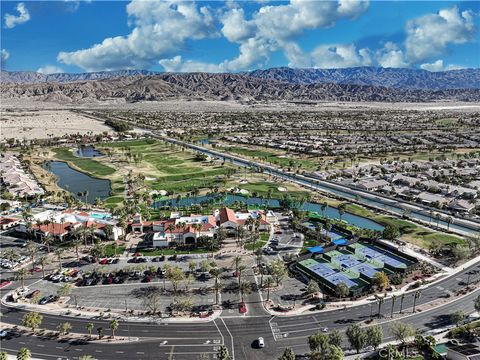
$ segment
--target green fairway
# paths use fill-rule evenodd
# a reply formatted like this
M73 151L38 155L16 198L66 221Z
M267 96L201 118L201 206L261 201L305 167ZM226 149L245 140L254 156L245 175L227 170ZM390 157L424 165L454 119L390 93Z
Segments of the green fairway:
M65 148L57 148L53 149L56 158L63 161L68 162L83 171L91 175L101 177L105 177L114 174L116 170L113 168L105 165L95 160L87 158L81 158L74 155L71 149Z

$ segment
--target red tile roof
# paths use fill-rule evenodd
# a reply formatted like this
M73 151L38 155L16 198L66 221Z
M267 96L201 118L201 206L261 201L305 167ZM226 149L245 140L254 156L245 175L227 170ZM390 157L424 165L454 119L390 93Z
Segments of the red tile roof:
M66 222L62 224L60 223L51 223L47 224L37 225L36 224L32 226L32 229L39 231L45 234L49 233L53 235L65 235L70 229L73 224L74 223Z
M237 220L235 214L233 210L228 208L223 208L219 210L220 224L222 224L229 221L232 222L237 223Z

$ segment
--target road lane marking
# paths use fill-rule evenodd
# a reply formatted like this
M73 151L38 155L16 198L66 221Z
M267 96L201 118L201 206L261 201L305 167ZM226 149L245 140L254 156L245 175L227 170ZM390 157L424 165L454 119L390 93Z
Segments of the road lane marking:
M223 319L222 317L221 320L227 330L228 333L231 338L232 354L232 360L235 360L234 347L234 340L232 335L226 324Z

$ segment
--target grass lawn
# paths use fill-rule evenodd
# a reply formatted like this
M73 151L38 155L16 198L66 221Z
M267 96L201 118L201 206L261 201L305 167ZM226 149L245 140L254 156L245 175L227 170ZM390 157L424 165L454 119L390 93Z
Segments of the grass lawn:
M158 256L163 255L184 254L197 254L208 253L212 252L208 249L198 248L199 249L187 250L163 249L145 250L141 250L139 251L142 255L147 256Z
M114 160L120 162L125 162L127 167L137 174L143 174L146 178L145 184L153 190L164 190L175 193L185 193L190 192L196 189L208 188L212 188L219 185L225 176L233 172L232 167L228 164L223 165L219 164L199 161L192 152L183 150L158 140L150 139L137 140L100 144L99 148L106 149Z
M299 157L287 156L282 153L278 153L271 151L259 148L248 148L236 146L234 147L217 147L217 149L225 151L243 156L262 160L262 161L277 165L283 167L291 167L291 165L296 167L300 167L307 170L315 170L319 165L317 161L309 159L304 159Z
M77 168L91 175L101 177L106 177L115 173L116 170L113 168L105 165L95 160L87 158L82 158L76 157L70 149L66 148L55 148L53 150L57 159L68 162Z
M388 216L376 214L369 210L354 204L348 204L346 210L354 214L366 217L384 226L391 225L398 227L402 235L402 239L411 243L422 247L428 249L430 243L434 242L440 242L444 245L451 244L465 244L465 241L460 237L427 229L408 221Z
M269 233L260 233L260 238L255 244L255 249L253 245L253 243L248 243L244 245L244 248L247 250L253 251L254 249L256 250L262 248L268 241L269 237Z
M104 254L106 257L110 257L115 255L115 251L112 244L109 244L105 246L104 250ZM118 246L116 249L116 255L120 255L124 252L126 247L124 246Z
M271 182L265 181L257 181L249 183L238 185L239 188L247 190L253 196L254 192L258 195L262 195L267 196L270 190L272 198L282 198L287 192L282 192L277 189L280 187L284 187L288 190L288 193L291 197L298 198L305 197L310 194L306 191L296 190L296 188L292 188L289 184L279 184Z

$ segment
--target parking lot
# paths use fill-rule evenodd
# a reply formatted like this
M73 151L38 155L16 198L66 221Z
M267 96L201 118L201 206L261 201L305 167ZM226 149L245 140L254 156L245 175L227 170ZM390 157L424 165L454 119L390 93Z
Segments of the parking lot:
M67 302L69 304L95 311L116 310L131 310L143 312L149 310L144 298L140 296L142 290L156 288L159 294L160 307L162 314L176 300L184 300L188 298L194 306L212 306L215 302L214 279L201 268L201 261L194 261L195 269L186 261L176 261L166 259L160 262L149 258L144 262L130 263L125 257L115 263L102 265L94 263L90 263L83 259L79 262L75 260L69 263L63 264L63 270L53 272L43 279L30 286L29 291L40 290L40 296L56 295L59 288L66 283L75 284ZM219 302L236 309L236 305L239 301L238 282L231 269L224 268L220 277L223 287L219 296ZM179 281L176 293L172 283L166 278L164 269L167 264L171 266L178 266L190 280ZM254 283L253 279L245 279ZM96 281L86 281L92 278ZM121 278L121 282L116 280Z

